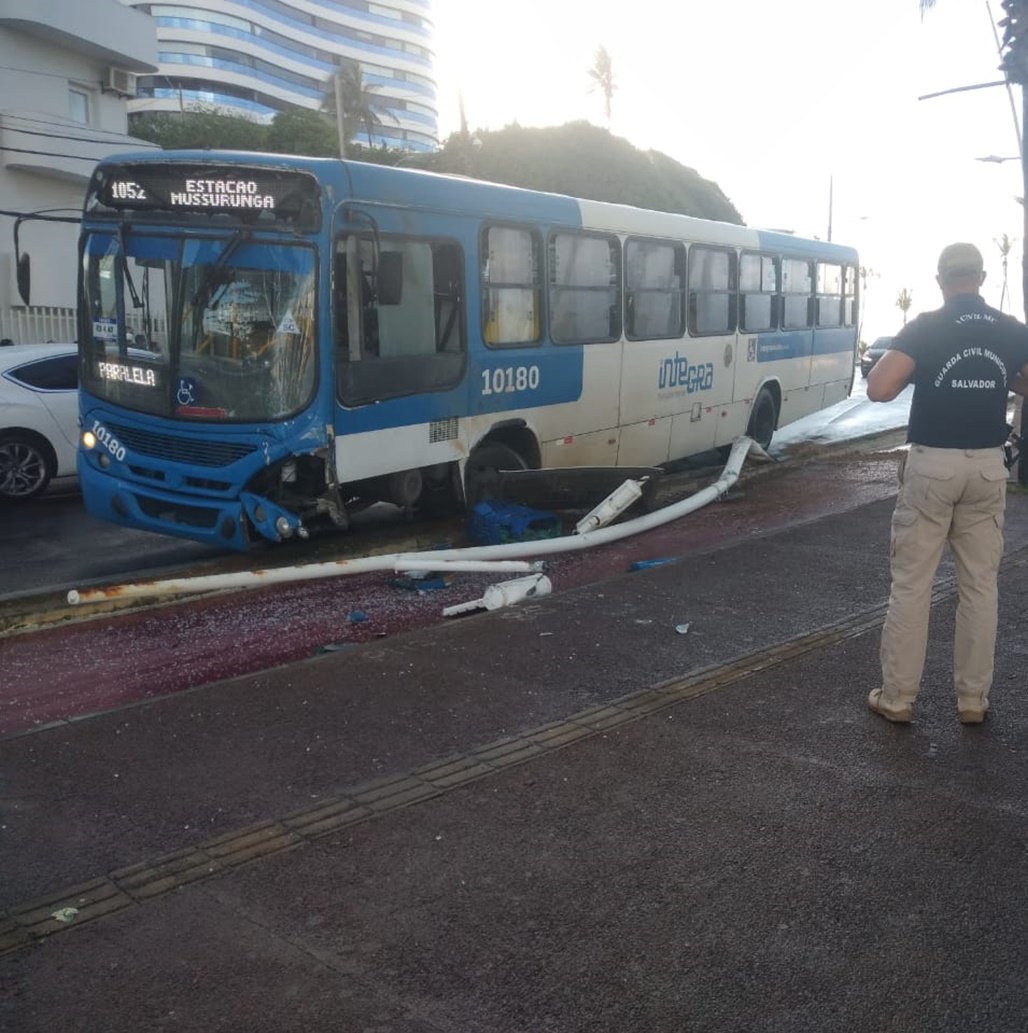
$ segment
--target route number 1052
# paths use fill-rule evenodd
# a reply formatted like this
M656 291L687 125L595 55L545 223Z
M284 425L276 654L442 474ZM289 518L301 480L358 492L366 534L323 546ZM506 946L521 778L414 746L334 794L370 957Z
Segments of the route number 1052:
M482 371L482 396L505 393L512 393L528 390L536 390L540 385L540 371L537 365L530 366L504 367Z

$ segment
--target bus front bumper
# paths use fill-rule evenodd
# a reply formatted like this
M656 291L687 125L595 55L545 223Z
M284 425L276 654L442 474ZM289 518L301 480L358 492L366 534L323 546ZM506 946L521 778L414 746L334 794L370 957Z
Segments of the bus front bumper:
M195 497L173 496L107 475L100 475L80 459L79 466L80 487L87 511L100 518L120 525L200 542L216 547L247 551L251 544L249 519L242 500L223 500ZM264 537L268 536L264 527L259 527Z

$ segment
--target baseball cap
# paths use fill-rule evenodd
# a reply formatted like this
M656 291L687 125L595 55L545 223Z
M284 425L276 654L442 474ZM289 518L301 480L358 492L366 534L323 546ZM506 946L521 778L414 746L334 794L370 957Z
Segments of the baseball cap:
M945 279L956 279L981 275L984 267L982 255L976 246L969 243L960 242L951 244L944 248L940 254L938 262L938 274Z

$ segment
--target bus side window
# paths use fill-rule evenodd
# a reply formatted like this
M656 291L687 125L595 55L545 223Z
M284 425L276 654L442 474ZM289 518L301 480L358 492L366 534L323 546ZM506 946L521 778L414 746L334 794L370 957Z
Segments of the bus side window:
M782 329L808 329L812 324L814 299L812 293L813 281L810 262L806 260L786 258L782 262L782 284L783 300Z
M483 339L488 346L526 345L539 343L541 334L541 246L538 234L531 230L512 226L490 225L483 229L480 241L481 262L480 267Z
M550 335L555 343L590 343L616 340L621 335L621 247L618 238L599 234L562 231L552 234L549 243L549 307Z
M778 325L778 260L772 256L744 252L740 259L740 329L747 333L770 331Z
M851 327L857 324L857 298L858 288L857 283L858 269L853 266L844 266L843 326Z
M735 252L720 248L693 245L689 252L688 280L689 294L689 330L694 335L731 333L736 329L738 266Z
M637 340L680 337L684 331L684 318L685 248L680 244L631 238L625 244L625 287L626 337Z
M356 405L451 387L462 377L465 360L463 274L464 256L458 244L421 238L383 236L376 240L351 236L345 242L345 260L336 271L336 282L346 287L336 298L337 341L337 391L344 404Z
M841 265L834 263L817 262L817 287L815 325L822 327L838 327L843 325L843 269Z

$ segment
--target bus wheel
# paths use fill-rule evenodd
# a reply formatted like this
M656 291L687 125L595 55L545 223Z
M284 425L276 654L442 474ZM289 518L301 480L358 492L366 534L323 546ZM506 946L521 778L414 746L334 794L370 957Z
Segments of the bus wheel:
M769 446L773 436L777 420L777 411L774 398L770 390L766 387L761 389L754 402L746 434L751 438L762 448L766 450Z
M461 507L461 487L458 464L454 462L442 464L423 471L423 489L417 505L425 515L435 517L451 516L459 512Z
M527 465L521 455L512 448L500 442L487 442L475 448L468 459L465 469L465 503L468 510L481 501L495 497L497 489L499 471L527 469Z

